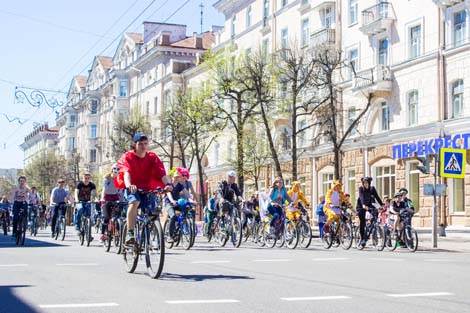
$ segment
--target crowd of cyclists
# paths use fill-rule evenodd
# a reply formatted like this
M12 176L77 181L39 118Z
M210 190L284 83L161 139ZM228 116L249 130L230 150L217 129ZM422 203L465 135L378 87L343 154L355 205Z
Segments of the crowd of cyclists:
M167 176L163 163L155 153L148 150L148 137L142 133L136 133L132 145L133 149L125 153L103 178L102 193L98 195L96 185L91 181L91 173L84 173L82 181L78 182L72 196L65 187L64 179L58 180L50 195L49 211L34 187L26 187L26 177L20 176L10 198L3 196L0 205L0 214L5 236L12 219L12 237L16 238L24 229L18 229L18 220L25 215L28 222L21 224L23 228L41 225L39 219L45 220L46 215L50 215L52 237L56 237L58 219L65 216L67 208L74 204L73 224L78 236L83 236L83 219L101 215L99 241L105 244L110 241L110 220L117 215L122 221L118 236L113 239L119 251L126 251L125 247L143 243L137 221L144 215L153 223L159 222L159 217L164 215L168 217L161 235L157 234L151 238L161 237L167 247L172 247L187 239L187 248L192 247L197 231L194 208L198 197L189 179L191 174L184 168L172 168ZM302 191L299 182L293 182L291 188L287 189L282 178L277 177L269 190L257 192L245 200L236 182L237 172L230 170L211 195L204 209L203 235L209 242L213 237L223 246L229 240L238 248L243 240L250 239L261 246L285 245L290 248L295 248L299 242L301 247L309 247L312 236L310 205ZM335 180L325 196L320 196L316 212L320 237L326 249L334 245L349 248L354 241L360 250L365 247L369 239L378 250L388 247L405 246L414 251L417 247L417 235L411 234L411 218L414 212L413 202L407 197L407 190L403 187L394 196L381 199L372 183L372 177L363 177L355 206L350 201L350 196L343 192L341 181ZM161 254L164 248L157 245L153 249ZM150 232L162 227L150 226ZM89 241L94 239L90 234ZM95 217L91 223L96 223Z

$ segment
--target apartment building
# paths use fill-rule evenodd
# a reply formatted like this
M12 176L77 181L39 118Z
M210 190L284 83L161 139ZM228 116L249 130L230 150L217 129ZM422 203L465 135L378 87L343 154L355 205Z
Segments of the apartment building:
M27 167L32 161L35 157L47 154L48 152L54 153L57 144L59 132L59 127L49 127L47 123L40 125L36 126L31 133L30 133L24 138L24 142L19 146L24 152L24 167Z

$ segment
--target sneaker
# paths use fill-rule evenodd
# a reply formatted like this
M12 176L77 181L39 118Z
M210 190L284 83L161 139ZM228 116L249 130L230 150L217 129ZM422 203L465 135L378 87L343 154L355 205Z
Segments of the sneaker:
M366 242L365 240L361 240L360 243L360 244L363 248L364 246L365 248Z
M104 234L103 233L100 237L99 241L101 242L99 243L103 243L107 240L107 236Z
M133 245L135 242L134 233L129 231L126 236L126 240L125 244L128 245Z

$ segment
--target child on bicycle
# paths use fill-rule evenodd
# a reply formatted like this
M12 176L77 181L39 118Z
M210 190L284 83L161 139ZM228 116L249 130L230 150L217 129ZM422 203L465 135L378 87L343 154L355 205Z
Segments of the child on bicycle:
M393 228L396 232L400 230L400 225L401 221L400 214L407 212L411 214L415 214L413 209L409 207L407 201L404 199L403 192L398 191L395 195L395 200L392 204L392 206L390 212L391 212L395 215L395 219L394 223Z
M323 228L323 232L330 232L330 224L335 221L339 221L341 214L341 206L343 202L347 206L351 206L349 199L345 195L342 189L342 183L338 180L333 180L332 184L332 188L327 192L324 207L324 212L327 218L327 220Z

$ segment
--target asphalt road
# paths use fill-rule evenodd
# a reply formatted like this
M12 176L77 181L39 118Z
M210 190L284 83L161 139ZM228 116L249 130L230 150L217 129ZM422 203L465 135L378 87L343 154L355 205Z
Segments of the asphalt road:
M135 274L126 274L121 256L105 252L97 241L90 247L79 246L75 236L68 235L63 243L51 240L46 232L42 232L33 240L27 239L25 247L15 247L10 237L0 236L0 313L28 312L187 312L195 313L256 312L393 312L429 313L434 312L470 312L470 253L459 253L420 251L411 254L405 250L391 252L377 252L371 249L343 251L340 247L325 251L317 240L308 250L268 249L246 244L239 249L218 247L215 243L207 244L199 236L194 248L188 252L178 248L167 251L164 273L159 281L148 278L142 259Z

